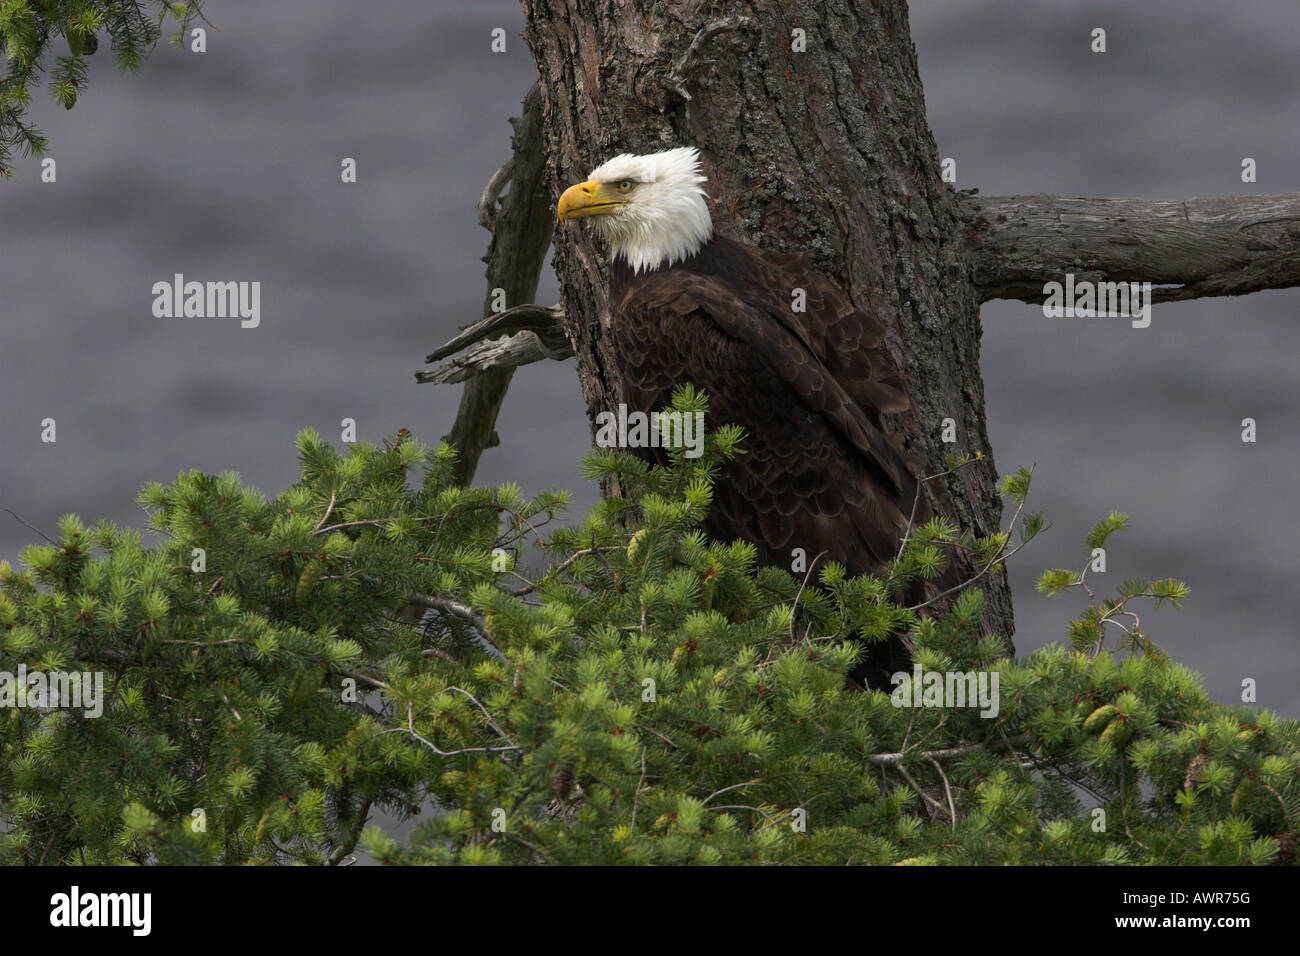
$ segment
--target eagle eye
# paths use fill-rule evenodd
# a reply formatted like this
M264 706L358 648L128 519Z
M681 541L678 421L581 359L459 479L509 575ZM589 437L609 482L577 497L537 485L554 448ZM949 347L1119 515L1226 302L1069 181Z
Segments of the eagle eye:
M633 184L631 180L622 180L617 185L617 189L621 192L627 192L632 188Z

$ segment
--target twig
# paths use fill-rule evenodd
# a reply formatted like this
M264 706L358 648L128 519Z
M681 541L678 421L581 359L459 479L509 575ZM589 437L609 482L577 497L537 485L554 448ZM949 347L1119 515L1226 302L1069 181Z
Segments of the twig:
M203 11L202 6L202 2L196 2L192 4L191 8L196 15L214 31L220 32L220 28L216 27L207 17Z
M901 746L901 751L905 753L908 749L908 742L917 712L915 709L910 709L907 727L905 729Z
M950 475L982 459L975 457L971 457L946 470L923 477L918 481L911 512L895 559L901 558L907 543L910 539L922 494L924 483Z
M413 723L413 705L408 702L408 723L406 727L394 728L377 733L375 737L393 733L406 733L430 749L437 755L444 758L457 756L470 753L493 753L520 752L524 748L517 746L489 747L478 747L464 748L450 752L441 750L437 746L414 730Z
M426 648L419 652L421 656L434 656L439 657L448 662L454 664L459 665L461 662L451 655L439 648Z
M977 573L967 580L951 588L920 604L913 606L908 610L917 611L923 609L935 603L952 594L965 588L979 580L989 572L994 566L1003 562L1014 555L1027 546L1029 542L1025 541L1011 550L998 555ZM1046 531L1052 526L1048 524L1042 530Z
M629 832L635 835L636 825L636 820L639 803L639 795L645 781L646 773L645 748L643 747L641 751L641 775L636 789L634 793L634 800L630 824Z
M991 743L979 743L961 747L921 752L905 752L870 755L866 759L867 763L883 767L894 767L913 757L939 761L951 760L984 750L994 752L1017 748L1027 743L1027 736L1019 735L1008 739Z
M916 782L906 770L902 763L898 763L892 768L899 772L907 781L918 795L928 804L941 813L945 810L942 804L928 794L920 784Z
M637 722L633 722L633 726L639 729L648 731L658 737L676 751L681 748L670 738L651 727Z
M513 156L500 167L496 171L489 180L476 206L479 224L489 232L493 232L495 226L497 201L505 187L513 177L515 160Z
M816 564L827 551L819 552L810 564L805 574L795 598L791 611L790 626L789 633L791 644L795 644L794 627L794 622L799 600L807 584L809 578Z
M18 521L30 530L39 535L52 545L59 546L59 542L56 541L18 516L15 512L8 508L3 509L10 514L14 519Z
M332 490L329 504L325 512L313 530L312 534L318 533L332 512L336 503L336 493Z
M268 835L266 839L277 852L292 859L308 865L316 865L319 861L315 855L308 855L297 853L283 846L275 840L273 836Z
M400 516L394 516L385 518L369 519L363 519L340 523L319 529L314 533L322 534L345 528L365 526L383 527L393 521ZM461 514L476 510L495 509L495 505L489 502L466 505L462 511L458 512L453 509L441 515L431 515L408 518L413 522L418 523L428 522L436 520L440 522L439 529L446 520L453 514ZM267 557L276 557L281 553L278 551L270 553ZM301 554L311 554L316 553L309 551L295 551ZM437 544L436 537L433 545Z
M354 849L364 826L367 821L371 805L371 798L366 798L358 809L355 821L350 833L344 842L337 844L326 860L326 866L336 866Z
M408 603L434 609L456 617L468 624L477 634L480 646L490 656L499 661L505 662L505 657L490 638L485 619L477 611L465 605L437 596L417 592L408 597Z
M942 779L952 820L953 830L956 829L957 820L954 801L948 779L942 768L941 764L937 761L932 759L930 761L934 766Z
M1000 550L978 572L967 580L956 585L920 604L913 606L910 610L917 611L927 607L958 591L962 590L979 580L984 576L996 565L1004 562L1026 546L1032 538L1027 538L1018 545L1009 551ZM1021 514L1027 500L1027 496L1021 498L1019 503L1006 532L1008 541L1010 541L1017 521ZM1036 464L1029 467L1031 477ZM1040 530L1048 530L1049 526Z
M389 685L383 681L369 676L361 672L345 668L335 666L331 669L342 675L365 683L378 689L388 689Z
M919 739L915 742L913 749L921 747L925 742L937 734L946 724L951 711L944 713L937 724L921 735ZM901 749L907 751L906 738Z
M701 59L700 55L704 45L714 37L722 33L753 29L757 26L752 18L741 16L732 16L710 22L698 31L685 53L680 57L662 81L664 87L688 102L693 98L685 85L693 72L715 61Z
M620 545L616 546L605 546L582 549L575 552L554 568L548 569L546 573L536 581L531 583L525 587L510 592L512 596L518 597L532 592L551 576L562 571L580 557L607 551L626 550L626 546Z
M227 639L215 641L199 641L176 639L168 639L158 642L162 645L186 645L200 647L210 647L233 644L242 644L247 643L247 639Z
M242 721L242 717L230 702L228 696L223 692L219 692L221 698L234 716L237 721Z
M516 835L503 831L501 835L528 848L538 855L543 861L549 865L555 865L554 861L539 847L535 844Z
M1294 832L1291 816L1286 804L1281 795L1275 788L1262 780L1258 780L1259 784L1269 791L1279 804L1282 810L1284 821L1288 832Z
M754 778L754 779L726 787L715 791L702 801L702 805L707 805L713 798L729 791L753 785L764 782L763 778Z
M779 821L763 810L756 807L745 805L724 805L708 808L712 811L741 810L747 810L758 814L762 816L770 823L776 825Z
M479 708L490 727L503 739L509 741L511 738L498 726L482 703L473 695L466 691L456 686L448 686L445 690L457 692L465 696Z
M51 831L50 836L45 846L41 856L36 865L43 866L45 862L46 858L59 831L57 828L51 827Z

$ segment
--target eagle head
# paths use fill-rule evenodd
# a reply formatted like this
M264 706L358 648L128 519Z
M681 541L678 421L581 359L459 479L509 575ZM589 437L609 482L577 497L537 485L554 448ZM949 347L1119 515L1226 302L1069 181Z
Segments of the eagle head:
M558 201L557 214L560 221L591 217L598 230L609 242L614 259L623 258L635 273L653 270L692 256L712 237L713 227L704 191L699 185L707 180L700 172L699 151L691 146L645 155L620 154L593 170L586 181L567 188Z

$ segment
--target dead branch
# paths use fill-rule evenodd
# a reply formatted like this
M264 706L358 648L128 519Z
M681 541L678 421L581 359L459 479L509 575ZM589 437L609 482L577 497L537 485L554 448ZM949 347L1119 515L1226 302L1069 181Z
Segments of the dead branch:
M562 360L573 357L572 346L565 340L554 348L532 331L523 331L505 338L496 339L476 345L463 355L439 366L432 371L416 373L417 382L445 384L469 381L493 369L509 369L549 359Z
M679 58L670 71L662 80L663 86L687 102L692 99L686 85L691 74L716 61L702 59L701 53L704 46L714 37L720 34L745 29L753 29L757 26L751 18L742 16L731 16L708 23L698 31L685 53Z
M407 598L409 604L430 608L455 617L469 625L476 637L476 641L488 655L499 661L504 661L505 657L496 646L489 633L486 622L482 615L470 607L440 596L421 593L414 593Z
M492 237L485 259L487 263L484 314L489 313L493 304L503 293L506 304L531 302L535 298L539 279L554 227L551 205L543 184L546 152L540 88L535 83L524 99L522 116L513 119L512 156L490 179L478 204L480 220L491 224ZM495 366L466 379L455 422L446 440L459 451L454 470L457 483L465 486L471 482L484 449L499 444L495 424L513 374L513 367ZM501 195L508 178L510 189L502 199Z
M1044 284L1074 273L1077 280L1153 283L1152 302L1171 302L1211 296L1236 295L1300 285L1300 194L1206 198L1183 201L1069 198L1049 195L989 197L962 192L958 200L981 302L1003 297L1041 304Z
M480 225L490 232L494 232L497 216L497 202L502 192L513 176L515 161L513 157L503 164L491 177L476 205Z
M1003 740L947 749L928 751L907 751L892 753L871 755L866 758L868 763L876 766L891 767L900 765L903 761L911 759L924 759L934 761L944 761L954 759L984 750L995 752L1022 747L1028 740L1022 735Z

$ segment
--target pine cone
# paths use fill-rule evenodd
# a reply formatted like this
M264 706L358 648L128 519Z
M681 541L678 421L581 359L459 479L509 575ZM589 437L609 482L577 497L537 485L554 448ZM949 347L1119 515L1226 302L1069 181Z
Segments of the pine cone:
M1197 780L1202 769L1207 761L1207 756L1203 753L1198 753L1189 764L1185 777L1183 785L1183 789L1189 789Z
M572 789L574 780L574 772L572 767L566 764L560 768L555 777L553 783L553 788L556 795L559 799L563 799L567 798Z

